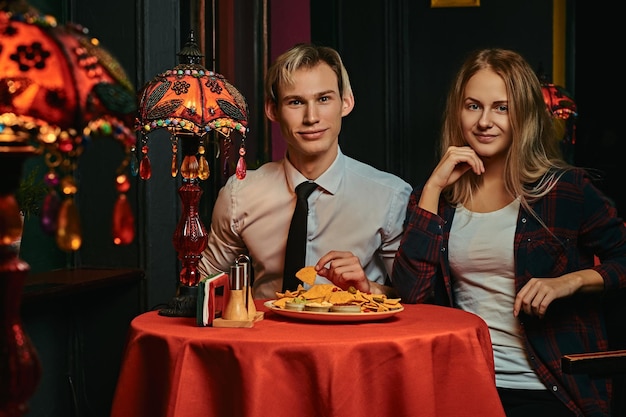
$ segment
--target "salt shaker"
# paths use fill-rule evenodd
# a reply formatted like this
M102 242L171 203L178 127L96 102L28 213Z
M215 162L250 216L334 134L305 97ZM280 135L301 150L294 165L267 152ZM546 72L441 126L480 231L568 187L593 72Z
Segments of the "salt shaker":
M252 286L250 274L250 260L248 256L241 254L236 259L235 264L244 266L244 284L245 302L248 314L248 320L254 320L257 311L254 302L252 294Z

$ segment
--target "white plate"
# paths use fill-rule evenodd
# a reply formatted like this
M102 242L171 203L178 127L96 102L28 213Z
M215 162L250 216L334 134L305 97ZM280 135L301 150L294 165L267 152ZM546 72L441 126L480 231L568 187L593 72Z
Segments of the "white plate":
M322 312L303 311L299 311L282 309L273 305L274 300L269 300L264 303L265 307L278 314L284 316L304 320L315 321L338 322L356 322L382 320L390 317L404 310L403 307L389 311L379 312L357 313Z

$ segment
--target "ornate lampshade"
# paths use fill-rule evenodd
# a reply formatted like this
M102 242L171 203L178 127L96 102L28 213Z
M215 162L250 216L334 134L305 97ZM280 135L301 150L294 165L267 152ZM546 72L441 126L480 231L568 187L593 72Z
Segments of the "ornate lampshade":
M125 193L130 187L129 179L125 172L130 163L131 151L136 139L132 124L136 108L135 90L118 62L100 46L98 40L88 35L87 29L75 24L58 25L54 17L40 14L22 2L13 2L0 11L0 129L25 133L34 149L45 155L45 162L48 168L44 180L50 190L44 201L41 218L44 231L55 235L58 246L64 251L74 251L80 248L82 241L80 222L74 199L78 186L73 175L80 156L94 136L110 136L117 140L126 152L126 157L119 167L115 180L118 196L114 211L113 240L115 244L128 244L135 238L132 214Z
M41 15L22 0L0 2L0 179L0 298L0 416L18 417L28 413L27 399L33 394L41 376L41 368L37 353L23 329L20 317L20 304L24 281L30 269L27 263L21 260L12 242L21 237L21 223L15 194L18 187L25 158L44 153L48 170L44 179L49 189L42 211L42 227L55 235L58 246L67 252L79 249L82 241L78 213L73 199L78 187L73 174L79 157L93 135L113 136L125 148L127 157L120 167L116 180L119 197L115 208L114 241L120 244L129 243L135 235L131 212L125 197L130 182L122 170L130 163L131 149L135 142L129 118L136 110L134 91L121 68L111 56L98 46L97 40L89 37L85 29L76 25L58 26L54 17ZM63 201L58 197L57 188L63 194Z
M205 154L211 137L221 138L225 149L224 154L228 155L231 143L231 133L236 130L242 137L236 169L236 177L242 180L246 176L245 150L245 136L247 132L248 107L242 94L221 75L199 64L203 56L198 48L192 31L189 40L179 54L180 64L158 75L144 86L140 94L137 128L141 133L139 174L142 179L150 179L152 171L149 155L149 133L158 129L167 129L170 133L172 155L171 174L175 178L180 171L183 185L178 190L183 204L182 215L174 233L173 242L182 266L178 280L178 293L168 308L161 310L160 314L170 316L196 316L197 287L199 280L197 265L207 244L207 232L198 214L198 206L202 192L199 181L209 178L209 166ZM228 160L226 159L223 172L228 176Z
M562 87L546 81L545 77L541 77L542 81L541 85L543 95L548 111L553 117L561 139L560 144L564 157L568 162L573 163L573 148L576 142L576 120L578 116L577 108L576 104L567 91Z

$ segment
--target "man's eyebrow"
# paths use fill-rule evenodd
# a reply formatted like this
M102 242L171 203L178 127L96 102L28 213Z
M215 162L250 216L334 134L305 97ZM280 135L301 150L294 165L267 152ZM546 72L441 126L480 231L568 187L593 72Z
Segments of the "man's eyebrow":
M329 95L338 95L338 91L330 89L332 90L327 90L319 92L314 95L316 97L321 97ZM291 100L296 99L302 101L304 101L304 97L302 95L296 94L291 94L283 97L282 100Z
M292 95L287 95L283 97L282 96L282 100L297 99L301 99L301 96L294 94L290 94Z

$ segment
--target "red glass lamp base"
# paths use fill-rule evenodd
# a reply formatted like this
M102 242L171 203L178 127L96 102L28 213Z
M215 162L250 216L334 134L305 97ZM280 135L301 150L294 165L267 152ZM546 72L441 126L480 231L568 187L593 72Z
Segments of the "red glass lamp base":
M159 315L179 317L192 317L196 316L198 283L200 278L197 266L204 250L207 246L208 236L206 229L199 216L198 209L202 191L197 178L183 179L183 183L179 190L179 194L183 204L182 215L173 236L173 243L182 266L179 276L178 294L173 298L167 308L160 310Z
M173 245L177 252L182 265L179 277L179 285L192 287L197 285L200 278L197 269L197 265L202 256L202 252L206 249L208 240L208 235L205 227L200 218L198 211L200 199L203 192L198 183L198 178L192 179L184 179L183 184L179 189L179 194L183 204L182 215L173 236Z
M20 316L20 307L24 282L30 270L29 265L18 257L17 249L12 243L21 237L21 223L18 206L15 197L15 191L18 187L24 159L33 153L18 147L0 147L0 206L0 417L19 417L27 414L28 408L27 401L34 393L41 377L41 366L36 351L24 330Z

